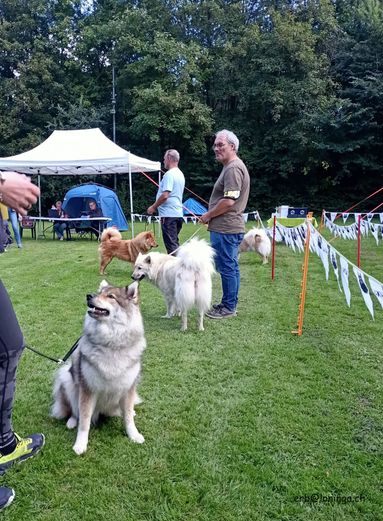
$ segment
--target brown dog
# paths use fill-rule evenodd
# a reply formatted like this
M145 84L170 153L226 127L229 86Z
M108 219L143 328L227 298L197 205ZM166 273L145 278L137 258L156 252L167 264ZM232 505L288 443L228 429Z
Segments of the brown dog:
M147 231L139 233L136 237L130 240L123 240L119 231L114 228L106 228L101 235L101 243L99 247L100 257L100 273L104 275L105 269L114 257L129 262L134 263L139 253L147 253L154 247L158 246L152 231Z

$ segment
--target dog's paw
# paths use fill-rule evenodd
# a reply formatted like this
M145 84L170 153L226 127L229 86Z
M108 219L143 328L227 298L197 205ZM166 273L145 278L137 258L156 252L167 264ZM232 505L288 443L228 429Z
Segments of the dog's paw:
M76 442L74 446L73 447L74 452L78 455L81 455L85 453L87 449L87 445L85 444Z
M133 442L141 444L144 443L145 439L143 435L134 427L135 428L128 428L128 433L127 431L128 436Z
M68 429L72 429L76 427L77 425L77 418L76 418L72 416L67 420L66 426Z

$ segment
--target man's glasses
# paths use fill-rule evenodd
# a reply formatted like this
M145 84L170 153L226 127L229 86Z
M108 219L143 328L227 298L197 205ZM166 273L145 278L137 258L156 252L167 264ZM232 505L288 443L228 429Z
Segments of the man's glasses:
M221 149L225 147L226 145L226 143L215 143L212 147L213 151L215 149Z

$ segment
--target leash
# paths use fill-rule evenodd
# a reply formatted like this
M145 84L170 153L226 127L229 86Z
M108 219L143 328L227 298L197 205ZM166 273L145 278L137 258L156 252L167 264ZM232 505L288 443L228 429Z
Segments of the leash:
M31 351L45 358L55 362L59 364L64 364L76 349L78 346L79 342L82 337L79 337L62 359L57 359L49 356L41 352L30 346L26 345L25 347Z
M185 244L191 240L196 234L200 232L200 228L196 228L198 229L181 245L170 253L170 255L172 255L176 252Z

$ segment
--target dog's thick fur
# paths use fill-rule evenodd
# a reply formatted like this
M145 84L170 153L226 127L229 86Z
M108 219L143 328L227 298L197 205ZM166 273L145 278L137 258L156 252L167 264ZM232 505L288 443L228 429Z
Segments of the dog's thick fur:
M271 242L264 229L260 228L251 228L245 235L240 245L239 253L251 251L254 251L260 255L264 264L266 264L270 255L271 251Z
M112 416L123 416L126 432L130 439L138 443L144 443L144 438L137 430L134 420L134 403L137 403L136 387L141 369L141 356L146 346L143 324L138 301L138 283L134 282L128 287L113 287L103 280L97 295L87 295L88 310L85 318L83 335L69 362L60 368L56 374L53 395L52 417L59 419L68 418L67 427L71 429L78 425L77 437L73 449L77 455L85 453L87 449L90 425L97 422L99 415Z
M145 255L139 254L137 258L132 276L135 281L146 277L163 292L167 307L166 319L176 315L181 315L182 319L181 331L185 331L187 327L187 313L194 305L199 311L199 330L204 330L203 323L204 313L211 307L212 289L212 275L214 271L214 250L203 240L193 239L180 247L176 256L153 252Z
M101 235L101 242L99 247L100 259L100 273L104 274L107 266L114 257L129 262L134 263L139 253L147 253L154 247L158 246L152 231L145 231L140 233L134 238L130 240L123 240L119 231L114 228L106 228Z

